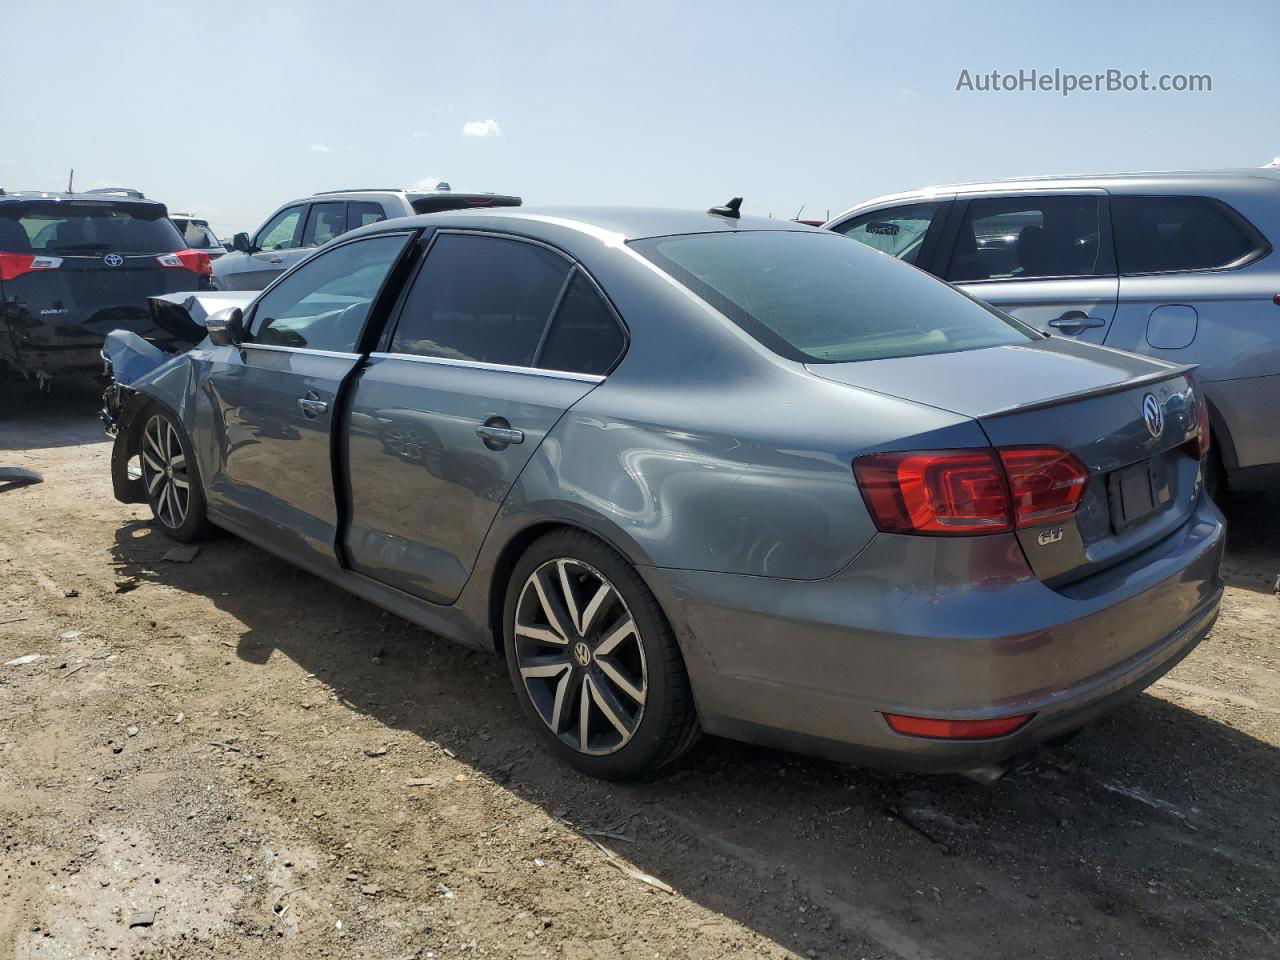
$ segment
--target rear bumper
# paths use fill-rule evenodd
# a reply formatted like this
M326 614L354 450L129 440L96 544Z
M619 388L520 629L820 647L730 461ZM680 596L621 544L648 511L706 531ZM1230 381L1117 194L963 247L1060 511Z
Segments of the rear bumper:
M1025 562L998 537L952 540L880 535L843 573L824 581L794 581L648 568L643 571L667 611L682 645L704 726L712 734L874 766L932 772L958 771L993 764L1090 721L1145 688L1184 658L1211 629L1223 594L1219 569L1225 533L1221 515L1204 497L1185 526L1138 556L1062 590L1052 590L1026 573ZM895 734L883 719L885 712L960 720L1034 713L1032 721L1011 736L977 741L934 740Z

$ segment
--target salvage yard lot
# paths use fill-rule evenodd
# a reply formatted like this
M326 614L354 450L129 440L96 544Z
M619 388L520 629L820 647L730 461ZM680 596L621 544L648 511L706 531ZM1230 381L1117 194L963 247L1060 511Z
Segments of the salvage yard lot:
M868 771L714 740L705 742L665 778L633 786L591 781L550 760L519 712L501 661L441 641L228 535L205 544L190 564L161 560L171 544L149 526L146 508L112 500L93 386L61 383L52 397L23 393L0 400L0 463L41 470L44 484L0 491L0 663L35 653L41 660L0 667L0 957L233 957L842 957L960 960L1001 957L1259 957L1280 955L1280 657L1280 601L1272 590L1280 565L1280 492L1256 482L1229 497L1228 594L1212 637L1162 682L1066 747L1042 752L996 785Z

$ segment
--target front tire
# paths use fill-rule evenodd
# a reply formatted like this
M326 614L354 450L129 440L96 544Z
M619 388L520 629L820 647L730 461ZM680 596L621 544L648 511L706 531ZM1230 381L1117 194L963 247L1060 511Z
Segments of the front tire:
M550 750L581 772L604 779L623 780L644 776L675 760L697 741L699 729L688 678L673 632L654 596L632 566L607 544L581 531L564 530L548 534L534 543L517 563L507 589L503 623L508 668L519 700Z
M210 530L202 487L190 442L177 418L161 407L152 407L145 415L137 446L145 492L153 517L168 537L179 542L187 543L204 539Z

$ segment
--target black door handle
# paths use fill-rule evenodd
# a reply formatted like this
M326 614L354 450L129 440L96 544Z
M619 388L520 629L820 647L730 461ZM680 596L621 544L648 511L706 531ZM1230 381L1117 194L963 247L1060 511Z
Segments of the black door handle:
M1105 326L1106 321L1100 318L1092 317L1082 311L1073 310L1064 312L1060 317L1049 321L1048 325L1052 327L1070 332L1077 332L1084 329Z
M524 433L520 430L512 428L509 422L504 417L492 417L476 427L475 432L489 449L500 450L511 444L518 444L524 442Z

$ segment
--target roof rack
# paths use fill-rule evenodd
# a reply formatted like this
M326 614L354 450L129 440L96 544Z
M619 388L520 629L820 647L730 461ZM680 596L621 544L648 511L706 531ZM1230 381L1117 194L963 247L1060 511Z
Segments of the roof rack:
M322 191L318 191L312 195L319 196L346 193L373 192L382 192L399 193L408 192L403 188L369 188L352 188Z
M85 194L106 195L122 195L134 199L146 199L144 194L140 191L134 188L122 187L107 187L103 188L97 188L84 191Z

